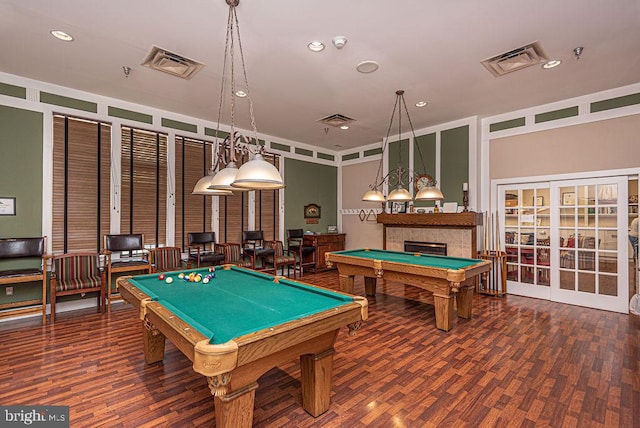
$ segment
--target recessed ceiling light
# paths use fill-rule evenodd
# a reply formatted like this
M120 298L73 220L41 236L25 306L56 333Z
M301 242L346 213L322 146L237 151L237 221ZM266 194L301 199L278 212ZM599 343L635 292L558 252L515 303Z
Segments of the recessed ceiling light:
M241 90L237 90L235 93L236 96L241 97L246 97L247 95L247 93Z
M324 48L325 47L323 43L319 41L313 41L308 43L308 49L314 52L319 52L323 50Z
M350 128L349 127L348 125L343 125L339 127L341 128L340 129L346 130Z
M60 30L53 30L49 32L55 37L60 40L65 41L73 41L74 39L72 36L65 32Z
M374 72L379 68L379 64L375 61L367 60L368 61L363 61L359 63L356 67L357 71L358 71L362 73L370 73Z
M560 60L552 60L548 61L542 65L542 68L546 69L550 69L556 67L561 64L562 61Z
M416 103L416 107L423 107L427 106L428 103L424 101L420 101Z

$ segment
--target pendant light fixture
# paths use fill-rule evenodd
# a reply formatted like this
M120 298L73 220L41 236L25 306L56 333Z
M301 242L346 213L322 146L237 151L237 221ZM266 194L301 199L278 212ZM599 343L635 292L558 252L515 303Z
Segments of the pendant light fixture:
M247 78L246 66L240 37L239 26L236 10L240 0L225 0L229 7L229 13L227 22L222 79L216 137L220 128L220 123L225 97L230 95L231 132L221 144L221 154L228 153L228 160L225 167L214 176L208 188L228 191L235 190L240 191L274 189L280 189L285 187L282 177L276 167L264 159L265 149L259 142L255 120L252 100ZM254 137L250 139L235 130L235 93L237 92L235 83L235 48L237 44L244 85L243 91L249 104L249 113ZM242 156L249 155L249 160L238 168L236 158L238 154ZM229 69L231 89L226 91L227 70Z
M396 111L398 115L398 141L400 145L400 159L402 159L402 146L401 141L402 129L402 109L404 108L414 142L415 140L415 133L413 127L404 98L404 91L399 89L396 93L396 98L388 130L382 146L382 154L374 183L369 186L371 190L367 191L363 196L362 200L369 202L407 202L413 200L410 192L405 188L405 184L408 186L420 179L422 187L415 196L415 200L441 200L444 198L442 193L436 185L436 181L429 174L416 174L413 170L405 168L401 163L394 169L384 176L382 174L383 170L384 154L387 148ZM390 192L386 199L382 191L385 186L389 186L390 179L395 182L396 188ZM416 145L423 171L426 171L426 169L419 145Z

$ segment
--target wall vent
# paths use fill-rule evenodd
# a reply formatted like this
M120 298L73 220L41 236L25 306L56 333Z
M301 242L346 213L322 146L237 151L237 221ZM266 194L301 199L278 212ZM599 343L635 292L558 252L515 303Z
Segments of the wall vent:
M318 121L327 125L335 127L339 127L350 123L355 121L355 119L350 118L340 114L334 114L318 120Z
M488 71L497 77L516 71L535 65L537 65L548 61L548 58L537 41L532 43L499 55L487 59L481 62Z
M198 71L204 67L204 64L166 50L154 45L149 53L142 63L142 65L160 71L185 79L191 79Z

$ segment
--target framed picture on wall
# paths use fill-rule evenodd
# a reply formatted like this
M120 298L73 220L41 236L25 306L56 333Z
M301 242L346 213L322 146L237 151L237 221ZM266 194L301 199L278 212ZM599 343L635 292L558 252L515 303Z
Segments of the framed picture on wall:
M535 197L534 206L544 206L544 197L542 196L537 196L536 199Z
M398 213L406 213L406 202L393 202L392 208L392 212L393 214Z
M575 193L573 192L564 192L566 193L562 193L562 205L574 205L575 203Z
M16 197L0 197L0 215L9 216L16 216Z

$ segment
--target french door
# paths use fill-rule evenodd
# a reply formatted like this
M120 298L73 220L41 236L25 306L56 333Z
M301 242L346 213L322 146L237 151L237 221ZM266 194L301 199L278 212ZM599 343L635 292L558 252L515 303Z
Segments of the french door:
M610 177L594 179L586 179L512 185L502 185L498 187L501 224L501 244L507 255L507 289L508 293L624 313L628 313L627 177Z

